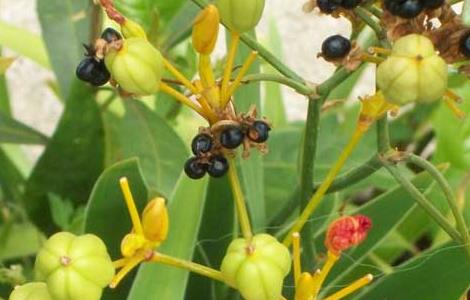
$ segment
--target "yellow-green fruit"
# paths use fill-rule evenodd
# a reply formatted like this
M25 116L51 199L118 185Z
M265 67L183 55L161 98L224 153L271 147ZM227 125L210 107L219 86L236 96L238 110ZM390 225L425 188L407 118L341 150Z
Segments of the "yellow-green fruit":
M447 88L447 66L444 60L437 54L431 41L427 38L421 35L415 34L410 34L397 40L393 46L391 55L383 62L379 66L377 70L377 85L382 91L387 101L399 105L401 105L412 102L431 102L441 99Z
M35 264L35 272L39 280L44 280L47 284L49 292L54 300L97 300L101 299L102 289L110 283L114 275L114 267L104 244L96 235L89 234L78 236L66 232L62 232L54 235L49 238L38 253Z
M29 283L19 286L17 286L10 295L9 300L52 300L47 288L46 284L42 282L33 282Z
M290 254L287 248L273 237L266 234L260 234L253 237L251 244L248 246L246 239L235 239L229 246L226 254L222 262L221 271L230 281L235 283L236 287L245 299L250 300L280 300L284 277L290 272L291 259Z
M261 18L264 8L265 4L265 0L217 0L216 5L219 10L222 19L231 30L236 32L241 33L248 31L254 28L258 23Z
M112 49L105 55L105 64L114 79L124 91L137 95L148 95L157 93L163 71L163 59L161 53L144 38L135 37L124 40L122 48L118 50Z

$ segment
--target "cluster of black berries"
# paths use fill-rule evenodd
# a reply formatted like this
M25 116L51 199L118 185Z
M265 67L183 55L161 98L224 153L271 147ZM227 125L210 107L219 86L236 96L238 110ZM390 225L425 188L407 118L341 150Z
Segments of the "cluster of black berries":
M402 18L409 19L413 18L417 16L425 9L436 9L444 4L445 0L384 0L384 4L385 8L393 15L398 16Z
M324 40L322 44L322 50L321 55L325 60L330 61L341 59L347 56L351 50L352 46L350 40L340 35L333 35Z
M317 5L321 12L325 13L326 14L330 14L334 11L339 8L349 9L353 9L354 8L360 4L362 0L317 0Z
M96 51L94 46L84 45L86 50L85 57L78 65L76 71L76 76L81 80L89 83L95 86L101 86L107 83L110 78L110 74L106 67L103 59L96 56ZM111 28L106 28L103 32L100 38L107 43L111 43L117 40L121 40L121 35L115 30Z
M192 151L195 156L189 159L185 164L184 169L187 176L193 179L197 179L202 178L207 172L210 176L218 178L225 175L229 168L227 159L223 155L224 149L231 150L236 149L244 142L246 138L251 142L258 144L266 142L269 137L270 125L266 122L261 120L257 120L248 125L243 124L239 126L231 125L226 126L217 134L218 138L214 140L213 134L205 133L201 133L195 136L191 145Z

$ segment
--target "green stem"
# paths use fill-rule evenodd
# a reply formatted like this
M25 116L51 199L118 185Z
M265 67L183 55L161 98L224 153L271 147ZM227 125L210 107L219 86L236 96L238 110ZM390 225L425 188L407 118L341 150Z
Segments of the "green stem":
M390 142L388 126L387 114L385 116L378 120L377 120L376 124L377 132L377 151L380 153L384 153L391 149Z
M320 95L324 95L328 94L341 83L348 78L351 74L352 73L344 68L339 68L331 77L318 86L317 87L317 93Z
M465 249L470 258L470 235L463 215L458 206L455 195L451 187L445 178L442 174L433 164L422 158L414 154L410 154L407 158L407 161L420 167L427 171L436 181L439 185L443 192L447 200L448 204L455 219L456 223L457 230L459 231L464 243Z
M297 81L300 83L304 83L306 81L294 71L287 66L278 58L272 53L253 38L246 34L241 34L241 39L247 46L256 51L257 51L259 56L266 60L266 61L283 75L287 77ZM200 7L200 8L204 8L208 3L204 0L193 0L191 1ZM221 23L227 27L223 22Z
M385 40L386 38L386 32L378 22L374 20L372 16L371 17L371 13L362 7L359 6L354 9L354 13L376 33L378 39L381 40Z
M383 165L390 173L395 179L414 199L425 211L428 215L436 221L447 233L453 240L461 244L463 243L462 238L459 233L440 212L432 204L412 183L401 174L398 168L394 165L392 165L388 162L384 160Z
M304 95L308 96L312 96L316 95L316 90L314 87L310 87L297 81L284 76L279 75L275 74L251 74L246 76L242 79L242 83L249 84L247 83L262 81L267 81L276 82L292 88L298 93Z
M304 130L303 145L301 154L300 177L300 208L302 212L308 204L310 199L312 185L313 181L315 158L317 150L317 145L319 130L319 123L322 104L326 98L325 96L319 99L309 98L306 124ZM315 261L310 258L315 257L315 252L313 240L313 224L308 221L304 228L304 232L302 240L302 245L305 253L302 257L302 265L307 269L313 269Z
M383 11L381 9L374 5L371 5L366 8L367 10L368 11L376 17L380 19L383 15Z

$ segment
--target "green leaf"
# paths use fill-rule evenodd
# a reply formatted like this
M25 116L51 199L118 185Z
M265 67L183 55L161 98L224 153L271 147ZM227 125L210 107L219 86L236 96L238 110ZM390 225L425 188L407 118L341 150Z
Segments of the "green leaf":
M117 9L121 12L128 18L140 24L148 33L152 26L154 22L154 20L157 16L157 6L156 1L148 0L116 0L114 2Z
M0 148L0 186L2 190L4 197L5 201L19 201L22 195L22 188L25 182L24 178L20 172L14 164L6 154L4 150Z
M0 227L0 261L32 255L36 253L44 240L44 236L31 224L26 223L22 224L11 224L4 225Z
M204 206L207 183L207 179L194 181L183 174L180 178L174 193L169 202L170 231L167 239L158 250L159 252L173 256L181 259L190 260L192 259L195 244L198 236L199 228ZM128 300L139 300L143 299L150 300L165 299L178 300L184 298L187 283L189 275L188 271L159 264L146 263L140 269L132 287Z
M428 300L459 299L464 295L470 284L470 266L469 259L463 248L454 244L447 244L442 247L428 251L395 269L393 273L383 278L379 278L377 283L354 299L383 299L385 295L387 300L409 300L424 299Z
M237 163L240 179L251 217L252 224L254 232L259 232L263 231L266 224L266 215L263 180L264 182L263 161L262 155L257 151L253 149L250 154L250 158L246 160L237 159ZM258 116L262 116L260 96L260 83L256 83L248 85L241 86L234 95L234 102L237 109L237 113L247 112L251 105L256 105L258 112ZM242 65L252 50L241 43L235 59L235 66ZM259 73L260 68L259 59L252 64L248 73ZM251 36L255 36L255 32L251 32ZM236 76L234 73L232 76Z
M43 145L47 143L48 139L45 135L26 125L0 112L0 143L25 144L38 144Z
M135 100L125 100L124 102L126 113L120 120L113 116L106 116L106 133L108 142L113 144L111 151L112 159L119 160L131 157L138 157L145 177L151 188L167 198L171 195L183 168L185 160L188 158L189 154L184 144L172 128L160 117L139 101Z
M192 26L196 17L200 10L194 3L190 2L186 2L177 13L169 22L167 26L163 29L162 36L162 49L164 52L175 47L179 43L191 35L192 30Z
M346 284L355 279L357 279L354 270L356 267L360 267L361 262L365 259L367 255L377 247L387 236L394 229L405 219L407 215L416 205L412 197L401 187L397 187L381 195L364 205L354 210L345 212L349 215L354 215L359 214L368 216L372 221L372 229L370 230L366 240L357 247L347 251L347 258L344 256L335 266L328 278L328 288L336 287L342 284ZM428 173L421 173L415 177L412 181L419 190L428 192L433 181ZM324 232L316 238L316 243L319 249L324 249L323 243L324 239Z
M47 52L44 43L40 37L25 30L8 24L4 22L0 21L0 45L10 49L34 61L40 65L47 69L51 68Z
M63 98L67 98L70 92L71 87L75 77L75 70L82 56L83 50L81 44L89 41L89 30L91 22L86 13L89 1L83 0L74 1L68 0L37 0L37 9L43 35L51 62L53 71L54 71L59 84L60 92ZM73 19L84 13L84 18L79 19L79 22Z
M102 122L100 112L91 89L82 83L77 82L73 89L57 128L29 178L26 186L25 197L25 202L28 213L33 221L48 233L54 232L54 228L48 203L47 195L52 192L65 199L70 199L75 206L85 203L96 179L102 171L103 165L104 150Z
M85 213L85 232L95 234L101 238L105 243L112 258L117 259L121 257L120 248L121 241L124 236L131 231L132 227L130 217L119 184L120 177L127 177L137 207L139 211L143 210L148 200L148 191L147 186L141 171L138 159L132 158L118 163L105 170L98 179L91 194ZM116 290L112 290L106 289L102 300L123 300L127 298L128 291L132 282L133 274L126 277Z
M466 27L470 26L470 1L468 0L464 0L464 3L462 13L462 19L463 23Z

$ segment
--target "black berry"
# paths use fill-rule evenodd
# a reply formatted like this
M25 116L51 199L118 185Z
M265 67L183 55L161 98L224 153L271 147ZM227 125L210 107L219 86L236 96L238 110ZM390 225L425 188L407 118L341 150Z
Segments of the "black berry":
M194 155L199 155L202 153L206 153L210 151L212 147L213 143L212 138L210 135L206 134L199 134L194 137L194 138L191 145L192 151Z
M200 163L196 157L193 157L186 161L186 162L184 166L184 170L187 176L193 179L199 179L203 177L206 173L208 167L204 164Z
M351 42L343 36L339 35L334 35L329 37L323 42L322 47L322 54L325 59L329 60L333 60L342 58L346 56L350 52L351 48Z
M106 28L101 35L101 38L105 40L106 42L110 43L114 41L121 40L122 38L119 32L115 30L112 28Z
M210 176L218 178L226 174L228 170L229 166L227 160L222 156L215 156L210 159L209 164L207 171Z
M234 127L229 127L223 130L220 135L220 142L223 147L229 149L234 149L236 148L243 142L244 138L244 134L240 128L238 127L232 126Z
M341 2L341 6L344 8L348 9L352 9L356 7L360 4L362 0L344 0Z
M99 61L92 57L87 57L81 61L78 66L76 70L76 74L79 79L87 82L95 86L100 86L106 84L110 78L110 74L102 60Z
M317 0L317 6L320 10L322 12L326 14L331 14L334 10L338 8L338 7L341 3L341 0Z
M251 141L258 143L263 143L267 141L269 137L269 132L271 129L269 125L266 122L258 120L253 123L248 132L248 136Z
M463 36L462 37L460 41L460 50L461 54L465 56L466 58L470 58L470 31Z
M444 4L445 0L422 0L423 3L426 8L435 9L439 8L440 7Z
M385 0L385 8L392 14L406 19L410 19L415 17L419 15L423 11L424 7L422 0Z

